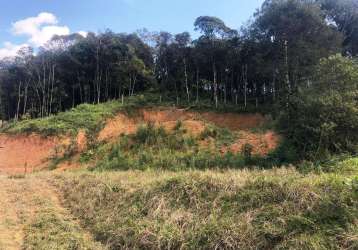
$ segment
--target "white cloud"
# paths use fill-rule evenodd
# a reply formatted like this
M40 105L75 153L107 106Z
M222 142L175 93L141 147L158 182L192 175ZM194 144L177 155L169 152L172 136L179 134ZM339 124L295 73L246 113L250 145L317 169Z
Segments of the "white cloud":
M35 17L30 17L16 22L12 24L12 31L14 35L24 35L29 36L28 42L37 47L44 45L48 41L55 35L66 35L70 34L70 29L66 26L58 26L58 20L56 16L51 13L43 12Z
M51 13L43 12L44 13L40 13L37 17L31 17L21 20L18 21L12 24L12 29L14 34L20 35L24 34L31 35L37 32L41 26L45 24L49 24L53 25L58 23L56 16Z
M69 35L71 32L69 27L64 25L65 26L58 25L59 21L57 17L53 14L48 12L43 12L34 17L29 17L12 23L11 31L13 35L18 36L23 36L27 38L27 42L22 44L14 44L10 42L5 42L2 48L0 45L0 59L7 57L11 57L15 56L19 49L25 46L31 46L37 48L44 45L55 35L63 36L64 35ZM87 37L88 32L82 31L76 32L84 37Z
M3 48L0 48L0 59L3 59L7 57L12 57L16 56L17 52L22 48L28 46L28 44L23 44L17 45L13 44L10 42L5 42Z
M77 32L77 33L84 37L87 37L88 33L89 32L84 31L81 31Z
M43 45L48 41L55 35L69 35L70 33L70 29L66 26L45 26L40 29L39 32L32 34L31 38L29 40L30 43L36 45L34 46L39 46Z

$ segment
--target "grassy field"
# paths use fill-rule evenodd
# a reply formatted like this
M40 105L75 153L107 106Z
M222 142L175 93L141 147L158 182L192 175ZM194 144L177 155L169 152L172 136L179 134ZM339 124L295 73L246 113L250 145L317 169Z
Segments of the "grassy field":
M43 250L56 249L60 250L75 249L95 250L106 249L101 244L94 241L91 234L82 229L78 223L67 209L62 206L58 193L48 181L42 177L37 175L26 176L22 175L18 175L8 177L0 176L1 187L0 192L1 201L0 206L0 250L15 250L19 249L30 250Z
M56 176L55 181L58 189L64 196L64 202L76 217L80 219L82 225L93 234L96 239L109 245L110 249L358 249L358 158L340 162L340 172L330 173L303 174L292 168L281 168L269 170L194 171L177 172L139 171L92 173L70 173Z

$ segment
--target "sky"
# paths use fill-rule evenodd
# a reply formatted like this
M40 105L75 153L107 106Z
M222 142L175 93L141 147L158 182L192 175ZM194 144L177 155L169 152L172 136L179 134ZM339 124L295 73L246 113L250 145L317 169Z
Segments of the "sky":
M220 17L230 28L238 29L249 20L256 9L260 7L264 0L0 0L0 59L9 56L14 56L19 48L23 46L31 46L36 49L45 43L55 34L62 35L79 32L84 35L89 31L100 32L109 29L115 32L134 32L145 27L150 31L167 31L173 33L188 31L193 34L193 23L197 17L205 15Z

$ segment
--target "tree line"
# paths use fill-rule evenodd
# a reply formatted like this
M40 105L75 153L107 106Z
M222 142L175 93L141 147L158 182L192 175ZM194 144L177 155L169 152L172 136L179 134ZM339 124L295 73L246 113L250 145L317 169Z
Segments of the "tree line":
M239 105L245 107L252 105L257 107L278 104L283 109L288 108L293 99L299 91L314 84L316 67L321 59L337 54L354 59L358 53L358 3L354 0L266 0L247 25L238 30L228 27L220 18L208 16L198 17L194 23L195 30L201 34L194 40L189 33L171 34L167 32L150 32L144 29L132 34L115 33L109 30L102 33L89 33L86 37L76 34L65 36L55 36L35 53L31 47L22 48L15 58L5 58L0 61L0 119L4 120L43 117L68 109L82 103L98 103L133 95L148 90L160 92L164 96L170 96L181 102L194 103L203 100L211 100L213 107L223 104Z

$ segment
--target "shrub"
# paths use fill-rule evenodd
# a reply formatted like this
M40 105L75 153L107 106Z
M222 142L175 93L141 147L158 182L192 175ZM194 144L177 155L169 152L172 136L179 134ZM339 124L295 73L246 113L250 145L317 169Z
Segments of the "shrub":
M292 97L289 110L282 115L279 123L281 128L285 133L290 142L295 146L301 158L308 157L312 159L321 159L326 158L333 154L350 153L358 153L358 65L349 59L338 56L334 56L327 59L322 60L317 69L317 73L313 84L310 88L300 91L297 97Z

